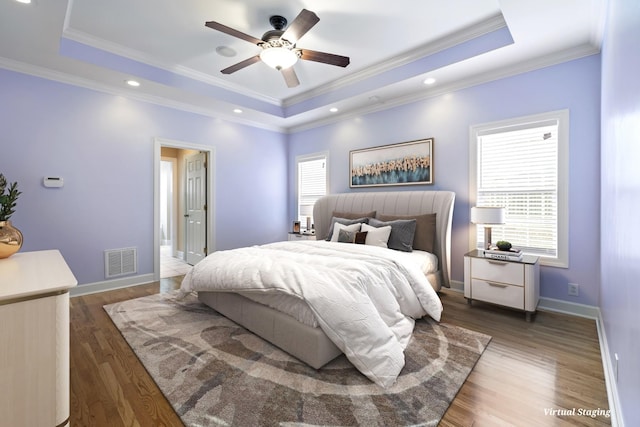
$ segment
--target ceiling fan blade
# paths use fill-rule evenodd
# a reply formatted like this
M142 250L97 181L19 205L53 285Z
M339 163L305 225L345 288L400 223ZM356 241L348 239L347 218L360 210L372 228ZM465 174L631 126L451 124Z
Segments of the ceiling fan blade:
M221 73L226 74L230 74L235 72L248 66L260 61L260 57L261 56L258 55L254 56L247 59L222 70L221 69Z
M282 35L281 38L285 39L293 44L294 44L315 25L320 20L314 12L305 9L304 8L288 27Z
M301 59L306 60L324 63L328 64L342 67L346 67L350 62L350 58L348 57L333 54L311 50L305 49L301 49Z
M300 83L293 67L289 67L281 70L283 76L288 87L291 88L298 86Z
M241 39L252 43L257 45L263 42L262 40L249 35L229 27L214 21L209 21L204 24L210 28L227 34Z

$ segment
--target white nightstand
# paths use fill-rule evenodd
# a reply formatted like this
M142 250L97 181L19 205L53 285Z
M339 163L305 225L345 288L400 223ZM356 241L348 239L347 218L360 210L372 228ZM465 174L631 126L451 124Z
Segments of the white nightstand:
M314 234L297 233L289 232L288 236L288 240L290 241L305 240L316 240L316 235Z
M539 257L524 255L521 261L508 261L496 260L484 257L484 250L474 250L464 255L464 294L470 304L474 300L487 302L525 311L527 321L530 321L530 315L536 311L539 299L540 286L539 275Z

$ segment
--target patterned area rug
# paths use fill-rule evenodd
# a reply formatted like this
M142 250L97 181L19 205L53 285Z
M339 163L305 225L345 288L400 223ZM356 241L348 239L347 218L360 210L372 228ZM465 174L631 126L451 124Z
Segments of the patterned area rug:
M437 425L489 342L489 336L431 320L417 320L414 335L405 353L406 365L396 383L387 390L374 384L356 370L342 355L321 369L315 370L261 339L201 303L192 294L179 301L171 294L160 294L104 306L106 311L183 421L188 426L230 425L235 426L370 426Z

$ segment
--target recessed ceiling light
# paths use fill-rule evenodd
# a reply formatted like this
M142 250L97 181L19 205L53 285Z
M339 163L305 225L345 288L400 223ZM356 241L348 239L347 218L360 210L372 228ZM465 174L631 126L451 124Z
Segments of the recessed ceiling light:
M134 87L139 87L140 85L140 83L138 81L134 80L126 80L127 85Z
M237 54L235 50L227 46L219 46L214 50L220 55L226 57L233 57Z
M426 85L431 85L435 83L436 81L436 79L432 77L428 77L430 78L427 78L422 82Z
M237 114L241 114L243 111L243 110L239 108L236 108L232 111Z
M16 0L17 2L25 4L30 4L31 2L31 0Z
M331 107L329 111L333 113L338 112L338 108L334 107Z

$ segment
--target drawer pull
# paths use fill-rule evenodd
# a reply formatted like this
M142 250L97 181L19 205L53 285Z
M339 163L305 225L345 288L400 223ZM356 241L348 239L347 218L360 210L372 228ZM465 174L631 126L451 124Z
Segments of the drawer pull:
M486 282L486 283L493 287L506 288L508 285L495 282L487 281Z
M510 263L502 261L489 260L488 262L491 264L498 265L507 265Z

